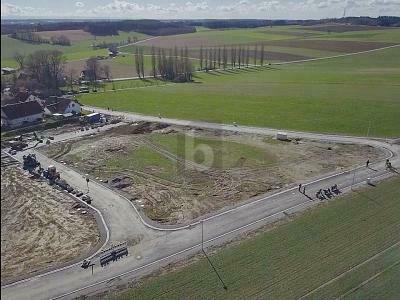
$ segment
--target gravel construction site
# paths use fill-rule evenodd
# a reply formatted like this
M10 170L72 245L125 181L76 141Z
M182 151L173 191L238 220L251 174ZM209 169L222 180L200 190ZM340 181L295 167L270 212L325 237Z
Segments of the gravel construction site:
M238 204L250 198L273 192L324 174L342 171L355 165L362 164L368 159L372 162L384 156L383 151L369 146L331 143L296 139L284 141L260 135L201 129L146 122L140 122L121 126L87 137L54 144L41 148L46 155L63 163L125 195L150 219L165 224L182 224L206 214Z
M95 218L91 213L82 209L73 198L49 185L44 181L31 178L29 174L18 167L19 163L2 153L1 164L1 279L2 284L21 278L34 275L44 271L64 264L76 258L77 254L86 255L98 244L100 237Z

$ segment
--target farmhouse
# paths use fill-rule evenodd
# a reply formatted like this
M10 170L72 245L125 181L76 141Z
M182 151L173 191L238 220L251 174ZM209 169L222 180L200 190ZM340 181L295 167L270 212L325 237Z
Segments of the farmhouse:
M42 121L44 116L44 111L42 106L36 101L28 101L26 102L21 102L13 104L8 104L1 107L1 126L7 128L15 128L32 124L37 123Z
M81 112L81 108L80 104L76 101L72 99L68 98L64 98L60 97L61 98L56 98L55 101L50 104L47 104L45 108L45 114L48 115L56 115L54 114L67 116L74 115L79 115Z

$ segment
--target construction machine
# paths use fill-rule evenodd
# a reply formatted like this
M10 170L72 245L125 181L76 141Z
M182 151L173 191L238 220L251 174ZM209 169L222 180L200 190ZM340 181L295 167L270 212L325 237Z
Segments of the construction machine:
M32 153L33 154L24 155L23 158L23 169L31 172L37 168L38 167L40 167L40 164L36 158L36 155Z

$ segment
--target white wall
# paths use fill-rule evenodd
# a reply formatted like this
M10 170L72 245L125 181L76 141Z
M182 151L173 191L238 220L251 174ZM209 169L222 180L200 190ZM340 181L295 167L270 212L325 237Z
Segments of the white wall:
M14 128L19 127L25 125L27 125L27 123L33 123L37 122L38 119L43 119L44 115L44 113L37 113L39 114L31 115L26 117L10 120L8 120L8 125L10 128Z
M77 102L71 101L66 109L65 108L64 114L69 113L73 113L80 114L81 110L81 108L79 104Z

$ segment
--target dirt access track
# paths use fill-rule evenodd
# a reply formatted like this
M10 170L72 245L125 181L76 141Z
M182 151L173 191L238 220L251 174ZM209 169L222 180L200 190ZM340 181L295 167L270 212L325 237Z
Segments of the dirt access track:
M1 281L2 285L20 278L29 277L50 269L61 266L79 257L88 255L98 245L100 239L95 217L89 213L83 214L81 210L74 208L76 201L64 193L50 186L46 182L31 178L11 160L6 155L2 154L1 181Z
M385 155L379 150L369 146L327 143L305 140L280 141L260 135L200 129L144 122L125 125L93 136L50 145L41 149L46 155L66 164L84 174L88 174L98 181L121 193L134 202L135 206L151 219L164 224L183 224L202 216L240 203L250 198L286 188L296 183L317 177L322 174L341 171L357 164L363 163L366 159L375 160Z
M350 53L372 50L394 45L396 44L390 43L379 42L353 41L329 40L320 40L315 39L311 40L286 40L274 41L263 43L266 45L287 47L294 48L299 48L337 52Z

